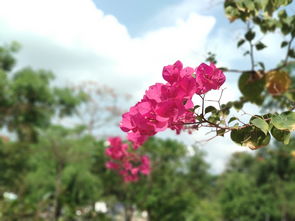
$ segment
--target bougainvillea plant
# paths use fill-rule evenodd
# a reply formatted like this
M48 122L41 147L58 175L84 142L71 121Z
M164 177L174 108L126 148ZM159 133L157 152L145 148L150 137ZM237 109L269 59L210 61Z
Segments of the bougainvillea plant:
M120 125L121 129L126 132L130 147L126 144L119 144L124 146L125 155L118 158L108 152L116 146L111 142L106 152L110 159L106 166L117 171L123 176L125 181L137 181L139 173L146 175L152 170L147 156L143 159L135 152L149 137L169 128L179 133L184 130L192 131L204 127L210 127L215 132L215 136L222 136L229 131L231 140L240 145L246 146L253 150L263 147L269 144L272 136L276 141L288 144L291 136L291 132L295 130L295 79L294 75L295 65L295 51L293 44L295 37L295 15L286 8L293 1L289 0L274 0L270 1L252 0L225 0L224 5L225 14L231 22L240 22L245 24L245 32L237 42L237 48L244 50L242 55L249 57L250 65L249 69L244 70L224 68L216 68L216 55L210 52L207 59L211 64L201 64L195 69L188 67L184 68L180 61L163 68L163 78L167 83L157 83L149 87L142 99L126 113L124 113ZM241 97L237 100L220 105L220 100L223 90L219 99L217 107L205 104L205 94L211 90L218 90L225 80L224 72L240 74L238 85ZM273 54L278 61L276 65L268 69L263 61L256 61L256 54L268 47L263 41L263 37L272 32L281 33L282 41L276 41L285 53L283 57ZM232 110L240 111L247 102L261 107L263 114L252 115L246 122L233 115ZM192 102L193 96L199 96L202 101L196 105ZM134 156L134 160L129 157L122 157L130 154ZM132 167L128 164L124 165L126 161L131 163ZM147 169L141 171L141 166Z
M141 146L148 138L168 128L174 130L178 135L181 131L190 127L195 127L199 124L204 122L195 114L195 110L198 106L193 103L192 99L195 94L201 96L211 90L217 90L225 81L225 74L212 63L209 65L203 63L196 68L184 67L180 61L176 61L173 65L164 66L162 74L167 83L157 83L149 87L142 99L135 105L130 108L129 112L123 114L120 128L127 133L127 138L130 142L135 150ZM134 152L129 151L128 144L122 142L119 137L113 137L108 140L110 145L106 150L106 154L111 160L106 163L107 168L118 171L123 177L126 182L138 181L138 174L148 175L150 171L150 162L148 156L141 157Z

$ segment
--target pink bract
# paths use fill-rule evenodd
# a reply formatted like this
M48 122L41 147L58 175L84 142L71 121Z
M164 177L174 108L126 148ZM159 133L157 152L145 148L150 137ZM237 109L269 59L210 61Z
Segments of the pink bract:
M177 61L172 65L168 65L163 68L163 78L169 83L157 83L149 87L144 96L143 99L134 106L130 108L129 112L123 114L120 126L123 131L128 133L128 140L132 142L135 148L138 148L148 137L153 135L168 128L175 130L178 134L183 128L183 124L188 123L193 123L195 120L191 110L194 106L192 100L193 94L203 94L213 89L218 89L225 82L225 76L222 71L215 67L215 66L212 62L210 66L203 63L195 69L189 67L183 68L181 61Z
M130 108L129 112L123 114L120 124L122 131L127 133L127 138L132 144L134 149L140 147L150 137L168 128L175 130L178 135L184 128L186 123L195 123L196 119L193 111L194 105L192 99L195 94L201 95L206 93L211 90L219 89L221 85L225 82L225 74L212 63L209 65L202 63L196 69L189 67L183 68L183 64L178 60L172 65L165 66L162 73L163 79L168 83L157 83L149 87L146 91L141 101ZM139 174L146 175L150 173L150 160L146 155L139 158L136 154L128 152L128 145L123 143L119 137L109 138L110 147L106 149L106 155L113 159L105 165L110 169L119 171L125 182L133 182L139 179ZM135 166L132 164L141 162L139 166Z
M183 67L183 65L180 61L176 61L173 65L169 65L164 67L163 70L162 75L165 80L171 84L172 84L178 80L180 73Z
M196 68L196 80L198 85L197 94L203 94L213 89L215 90L220 88L220 86L224 83L226 78L225 77L224 73L219 69L212 63L209 66L203 63Z
M150 161L148 156L140 156L134 152L130 152L127 144L122 143L121 137L112 137L108 139L110 146L106 150L106 155L111 159L104 165L109 169L117 171L123 178L125 182L134 182L138 180L140 174L144 175L148 175L150 172Z

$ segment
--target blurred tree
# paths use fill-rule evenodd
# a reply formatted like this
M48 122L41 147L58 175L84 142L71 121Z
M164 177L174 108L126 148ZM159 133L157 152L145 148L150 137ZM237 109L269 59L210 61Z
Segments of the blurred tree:
M221 208L224 219L229 220L276 220L295 220L294 211L295 192L295 187L294 183L295 179L294 173L295 168L294 147L295 141L293 138L289 145L276 144L268 149L262 149L256 154L240 153L234 154L228 164L226 172L220 178L219 186L221 186L220 195Z
M37 141L38 132L37 128L45 128L49 126L53 117L57 115L63 116L73 114L76 109L86 98L85 94L80 92L75 92L68 88L58 88L51 85L54 78L53 72L42 70L34 70L28 67L20 70L14 73L11 72L16 61L12 54L17 51L18 48L15 43L10 46L0 47L0 98L0 127L7 127L9 131L16 132L19 140L24 141Z
M70 130L59 126L53 126L42 132L38 143L33 145L30 149L30 155L28 161L29 170L25 175L19 188L15 193L17 193L17 199L12 206L13 210L4 215L17 220L18 217L23 217L28 216L30 221L33 216L35 220L58 220L61 216L65 220L72 220L77 218L76 211L81 211L80 217L91 216L94 210L94 204L101 194L101 181L99 176L91 172L94 154L97 149L97 144L92 137L81 135L82 129L78 128ZM28 205L30 209L25 211L24 205Z

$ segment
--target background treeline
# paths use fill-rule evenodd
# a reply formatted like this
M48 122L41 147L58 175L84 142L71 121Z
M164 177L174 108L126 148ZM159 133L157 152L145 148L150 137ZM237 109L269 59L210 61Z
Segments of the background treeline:
M137 183L129 184L123 183L120 177L105 168L106 159L104 155L105 143L101 130L102 126L111 127L111 120L119 116L120 110L112 100L118 101L117 95L109 88L94 88L93 83L88 91L85 87L71 88L54 86L54 75L49 71L33 69L29 67L14 71L15 61L14 54L19 48L17 43L0 47L0 125L2 129L0 144L0 220L6 221L23 220L104 220L195 221L263 221L295 221L295 140L291 140L289 145L285 146L274 143L271 147L264 148L252 154L244 153L236 153L230 159L224 173L217 176L209 173L209 166L204 160L204 153L196 147L190 153L183 144L173 140L151 139L140 150L151 157L153 164L153 173ZM97 202L105 202L109 211L104 213L94 209ZM76 126L66 127L67 122L75 122ZM145 219L139 217L144 210L147 215Z

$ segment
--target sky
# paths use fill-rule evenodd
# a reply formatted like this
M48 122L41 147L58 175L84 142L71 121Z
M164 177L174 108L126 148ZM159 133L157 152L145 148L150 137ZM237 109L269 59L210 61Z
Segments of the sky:
M240 23L230 24L224 16L222 2L218 0L123 0L25 0L0 0L0 44L16 41L22 44L22 49L17 56L18 63L16 69L29 65L37 69L41 68L52 70L56 75L56 84L63 85L69 85L78 84L85 81L93 81L113 87L118 93L128 93L133 95L133 102L141 98L147 87L157 82L163 82L161 72L164 65L172 64L177 60L181 60L185 66L195 67L205 60L208 50L216 53L219 66L243 69L249 68L249 59L242 57L244 48L236 49L236 43L245 31L245 27ZM234 151L249 151L244 147L240 147L232 143L228 137L219 137L209 142L204 143L199 147L207 152L206 160L211 164L211 172L218 173L223 171L226 161ZM271 46L257 56L261 60L267 60L266 66L270 67L276 61L274 56L268 55L283 55L283 51L275 44L281 36L274 34L264 38L264 42ZM240 96L236 84L239 74L229 73L223 88L226 88L223 97L222 102L233 100ZM191 135L184 134L177 138L189 145L210 137L203 132L198 132ZM175 138L174 132L166 132L159 136ZM219 91L208 94L208 98L217 98ZM251 106L248 111L255 113L258 109Z

